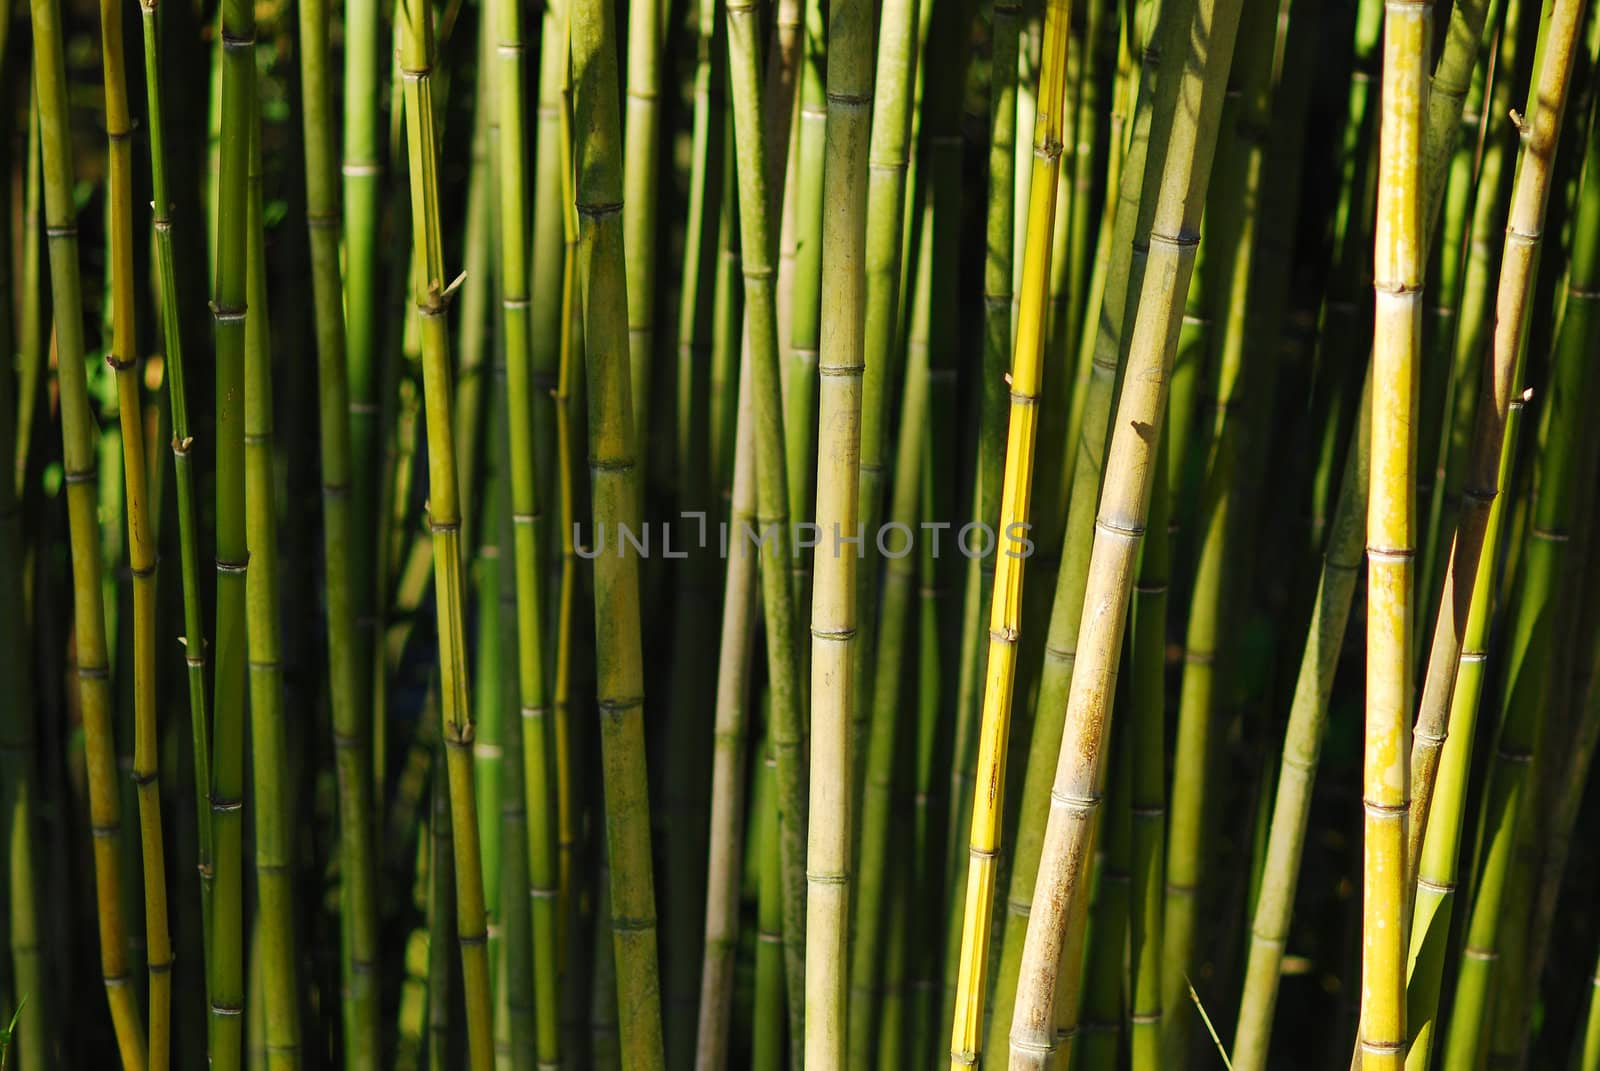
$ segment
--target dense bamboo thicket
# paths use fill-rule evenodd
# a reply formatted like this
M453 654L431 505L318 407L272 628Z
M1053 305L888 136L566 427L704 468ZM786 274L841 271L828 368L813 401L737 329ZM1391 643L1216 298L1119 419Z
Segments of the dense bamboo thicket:
M1600 11L1580 0L16 0L0 13L0 678L0 1068L861 1071L876 1069L1600 1071L1600 799L1589 779L1600 728L1600 208Z

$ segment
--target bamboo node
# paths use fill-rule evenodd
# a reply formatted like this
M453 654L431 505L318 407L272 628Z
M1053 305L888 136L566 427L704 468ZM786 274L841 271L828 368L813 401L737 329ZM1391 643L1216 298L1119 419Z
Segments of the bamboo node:
M136 787L143 788L157 783L159 779L159 771L157 770L141 773L136 770L131 777L131 781Z
M1124 524L1098 517L1095 522L1096 531L1112 537L1132 541L1142 538L1146 529L1144 524ZM1134 426L1139 427L1139 422L1135 421Z
M221 29L220 40L223 47L226 51L245 50L254 50L256 39L253 29L249 34L240 34L225 26Z
M1533 758L1531 751L1502 746L1496 748L1496 757L1504 762L1515 765L1531 765Z
M79 665L76 669L76 674L79 680L109 680L109 668L105 666L87 666Z
M45 232L48 239L76 239L78 232L75 224L46 226Z
M97 839L112 839L120 836L120 822L110 824L91 824L91 835Z
M66 471L64 475L65 482L69 484L91 483L97 480L96 468L92 465L84 469Z
M825 94L828 106L839 105L844 107L857 106L870 106L873 98L871 92L861 93L846 93L830 91Z
M1517 245L1529 247L1538 245L1542 237L1542 230L1524 231L1513 225L1508 225L1506 232L1506 240L1508 245Z
M147 962L147 969L150 974L162 975L171 973L175 964L176 956L170 956L163 962Z
M1442 882L1419 876L1417 880L1418 886L1442 895L1446 895L1454 893L1457 887L1456 883L1452 881Z
M235 323L242 323L246 318L246 306L224 306L214 301L208 303L214 319L218 324Z
M1090 817L1097 809L1102 800L1102 795L1094 794L1083 796L1077 796L1052 788L1050 798L1052 805L1074 813L1084 818Z
M375 177L381 174L381 167L376 162L354 161L342 161L341 166L341 174L346 177Z
M611 920L612 929L627 932L644 932L653 931L656 926L656 920L652 917L640 917L622 916L613 914Z
M243 575L247 572L249 557L248 552L243 560L233 561L221 558L215 559L216 572L227 575Z
M235 1017L242 1016L244 1010L242 1005L223 1004L212 1000L210 1007L212 1015L223 1017Z
M645 696L602 698L597 701L597 706L602 714L620 714L632 709L641 708L645 705Z
M847 874L818 872L807 869L806 874L806 879L809 884L844 886L848 884L849 879Z
M1492 963L1498 960L1499 956L1498 952L1494 950L1487 950L1472 946L1468 946L1463 951L1463 955L1467 958L1479 961Z
M306 219L308 229L313 231L328 230L337 230L340 226L342 221L339 215L326 213L311 213L307 212Z
M1402 564L1412 562L1416 556L1413 548L1387 548L1368 545L1367 550L1368 558L1383 562Z
M477 934L459 934L457 940L459 945L463 948L481 947L487 945L488 939L488 934L487 931Z
M209 795L208 799L213 813L221 813L225 814L242 812L244 801L240 798L228 798Z
M1363 809L1368 816L1376 820L1399 818L1406 816L1409 812L1409 801L1398 803L1385 803L1363 799Z
M1361 1049L1365 1052L1380 1053L1399 1053L1404 1047L1404 1041L1374 1041L1362 1037L1360 1044ZM1403 3L1411 3L1415 0L1388 0L1390 4Z
M135 369L139 363L136 355L126 358L119 358L113 351L108 351L104 356L104 360L108 367L117 372L121 372Z

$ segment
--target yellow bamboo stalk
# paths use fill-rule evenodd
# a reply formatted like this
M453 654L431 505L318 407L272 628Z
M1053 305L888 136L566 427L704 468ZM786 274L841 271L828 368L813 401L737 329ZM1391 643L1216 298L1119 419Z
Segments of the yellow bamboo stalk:
M1361 1023L1362 1068L1387 1071L1403 1067L1405 1036L1405 835L1409 797L1412 606L1415 530L1415 424L1421 331L1423 256L1423 156L1430 12L1427 0L1386 0L1374 265L1375 314L1368 534L1367 688L1363 783L1364 808Z
M1071 0L1050 0L1046 9L1032 164L1017 325L1010 376L1010 408L997 537L994 582L969 845L969 856L950 1054L952 1068L976 1066L981 1049L991 923L999 854L1004 773L1019 640L1025 559L1012 537L1028 524L1047 315L1054 220L1061 161Z

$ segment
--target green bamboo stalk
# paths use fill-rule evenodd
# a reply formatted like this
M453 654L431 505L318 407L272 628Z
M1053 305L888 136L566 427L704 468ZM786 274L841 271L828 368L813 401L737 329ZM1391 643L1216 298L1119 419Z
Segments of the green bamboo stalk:
M146 1038L128 969L118 850L120 810L111 735L109 674L101 596L101 567L95 511L95 464L93 420L88 403L81 320L77 233L72 199L71 152L61 17L56 0L32 0L31 10L47 236L58 357L63 453L71 539L76 659L92 832L101 971L124 1068L146 1067Z
M763 113L764 90L759 64L759 24L755 4L732 0L727 6L730 90L734 128L747 346L741 380L750 378L755 429L757 521L771 707L771 732L778 773L777 787L784 881L783 914L786 990L790 996L791 1038L798 1064L806 969L806 912L803 899L806 868L806 805L805 757L794 623L793 592L787 567L789 535L788 499L774 283L773 240L768 226L778 202L770 182L763 124L775 118ZM750 553L744 533L740 533L738 554Z
M890 913L891 885L906 869L890 867L891 794L894 787L896 758L905 749L896 743L907 731L900 722L902 666L908 657L907 627L920 561L913 526L918 522L922 485L921 474L929 395L929 334L933 225L925 208L915 275L912 320L894 466L894 490L884 537L887 562L875 661L887 671L874 675L866 759L850 973L851 1001L847 1058L853 1068L869 1068L879 1056L878 1000L887 998L888 980L880 991L880 970L887 972L893 956L883 951L895 938L881 935L903 928L904 916ZM897 529L904 537L886 534Z
M1541 34L1542 64L1536 55L1536 89L1530 89L1529 116L1519 123L1522 145L1496 295L1493 360L1477 405L1471 464L1466 477L1463 503L1447 565L1415 733L1411 795L1411 841L1418 842L1426 826L1439 755L1447 728L1448 707L1474 575L1481 561L1481 548L1504 429L1505 412L1516 389L1513 367L1522 348L1558 138L1567 95L1581 14L1564 4L1552 9L1548 35Z
M1479 1028L1498 980L1495 959L1511 927L1501 915L1526 794L1530 791L1529 771L1541 723L1539 696L1543 676L1536 660L1531 673L1522 677L1516 647L1527 645L1526 622L1519 622L1513 640L1505 710L1486 789L1478 892L1473 904L1445 1052L1445 1067L1475 1067L1488 1041ZM1523 148L1508 227L1498 296L1494 355L1497 380L1501 364L1507 364L1506 391L1516 390L1522 376L1528 308L1553 166L1584 5L1558 0L1546 13L1529 116L1522 121ZM1534 525L1555 527L1567 501L1558 482L1540 489L1545 506ZM1489 414L1488 393L1479 405L1478 450L1485 449L1494 429L1483 420ZM1453 561L1460 561L1460 547L1472 540L1475 509L1461 519ZM1444 630L1445 613L1441 605L1440 631Z
M748 720L749 675L755 608L757 558L745 552L728 556L722 613L715 705L710 846L696 1059L696 1071L721 1071L727 1064L739 930L739 885L744 793L743 761ZM751 377L741 377L731 522L735 527L756 522L756 449ZM779 853L776 784L767 785L765 805L771 808L772 844L761 851ZM762 1037L781 1048L781 1024L774 1043L770 1028ZM770 993L771 979L764 988L758 981L758 993ZM781 923L771 931L782 941ZM767 831L766 821L758 816L762 831ZM767 759L776 771L775 755Z
M463 630L462 504L459 499L456 448L451 407L451 373L445 302L447 296L438 210L436 128L432 88L434 51L432 13L426 5L412 2L399 28L401 73L404 80L412 195L413 232L418 250L414 295L421 336L428 434L429 524L434 562L443 737L448 778L455 877L456 932L461 956L470 1066L476 1071L487 1071L492 1063L491 1004L485 921L486 912L470 748L473 737Z
M458 1045L451 1013L453 984L456 980L448 950L451 914L454 901L452 810L444 770L444 747L435 743L430 780L430 802L429 834L426 858L426 917L427 925L426 1042L429 1068L456 1066ZM430 698L429 707L437 703L436 691Z
M567 66L566 7L553 0L545 5L538 27L540 40L535 108L532 241L530 261L530 350L534 391L533 436L537 485L547 491L556 487L556 392L559 382L565 271L564 236L570 202L563 200L562 188L571 181L562 169L564 127L570 122L562 95ZM551 560L545 564L553 583L557 580L560 559L555 510L540 519L542 543Z
M21 495L26 488L41 374L45 367L47 341L41 322L45 317L45 303L41 300L23 301L17 313L17 341L19 358L17 376L14 464L14 494ZM28 127L23 190L20 243L22 250L20 269L24 293L41 293L42 177L37 82L29 77Z
M348 0L344 12L345 43L341 158L344 332L347 464L347 542L359 534L381 531L380 491L383 466L380 432L380 380L384 379L379 351L379 308L384 280L378 266L383 168L379 153L380 55L381 28L380 0ZM371 667L378 647L378 588L382 575L369 558L375 549L368 535L364 553L347 549L340 579L347 584L349 607L341 633L340 679L335 681L348 697L349 717L338 731L367 740L376 697ZM353 959L347 1006L359 1021L345 1020L346 1059L369 1069L377 1051L367 989L356 984L364 959ZM327 453L339 430L326 427L331 414L325 415L321 439L325 482L338 486L340 478ZM334 372L321 370L325 355L319 338L319 397L327 409ZM307 160L308 208L311 182L327 182L325 162L320 173L308 147ZM313 100L302 81L305 123L329 105ZM354 795L365 779L346 779L343 799ZM347 855L342 873L362 872L354 859ZM350 908L356 920L367 917L358 897ZM358 748L339 768L353 770ZM321 138L332 136L327 119L320 126ZM319 256L313 251L314 296ZM305 38L312 48L322 37ZM330 611L330 646L335 625ZM345 850L356 852L360 846L349 843ZM332 205L331 190L323 203Z
M1410 934L1407 1011L1410 1046L1407 1056L1407 1071L1424 1071L1429 1066L1439 1035L1438 1011L1446 956L1450 953L1452 916L1456 897L1457 872L1468 779L1487 660L1487 639L1496 569L1483 569L1475 579L1473 607L1467 622L1449 722L1449 734L1443 747L1428 831L1423 841ZM1497 549L1503 529L1506 502L1499 498L1492 508L1483 546L1492 553ZM1503 446L1497 486L1508 486L1515 449L1510 438ZM1524 402L1514 398L1508 411L1508 434L1514 433L1523 416Z
M776 760L769 745L763 748L764 759L763 780L755 792L757 820L760 824L759 850L758 925L756 957L756 1006L753 1016L752 1071L781 1071L783 1061L786 1018L782 953L781 885L782 880L779 823L775 782Z
M503 549L514 543L503 472L508 420L503 362L496 361L484 477L484 536L478 553L477 578L479 605L478 736L474 751L481 790L479 796L480 826L493 826L498 849L495 912L491 919L491 956L496 974L495 1037L497 1069L528 1071L535 1067L534 979L526 848L526 806L522 769L522 725L514 710L515 670L504 650L515 649L515 592L513 570L503 566ZM485 726L494 718L501 722L496 747L486 748ZM491 778L495 781L495 813L485 813ZM489 834L484 839L486 890L489 886ZM499 708L491 714L486 705L491 697Z
M631 371L631 395L635 416L634 443L647 449L651 441L650 423L655 337L657 192L659 181L657 161L661 119L658 101L661 79L660 69L664 18L660 0L640 0L627 6L626 101L623 166L623 246L627 251L628 339Z
M1587 1007L1581 1044L1581 1053L1578 1066L1580 1071L1593 1071L1600 1066L1600 961L1597 961L1590 998Z
M109 165L108 192L110 218L107 253L111 278L112 341L106 360L115 373L120 422L128 557L132 582L132 665L123 671L133 685L134 729L133 783L136 787L143 880L146 961L149 974L148 1063L153 1071L169 1067L171 1044L171 977L173 957L168 925L164 844L161 817L156 700L156 551L150 529L152 517L147 478L138 346L135 329L131 121L125 66L122 6L108 0L101 2L102 58Z
M255 27L253 6L240 0L223 4L221 136L216 194L216 278L212 303L215 326L216 544L216 655L213 706L214 721L211 801L214 867L211 1009L211 1057L214 1066L230 1071L241 1066L245 1007L243 878L242 865L245 724L247 535L243 414L248 258L248 162L255 79Z
M804 1023L791 1019L791 1030L802 1038L806 1071L842 1067L846 1052L849 914L854 768L851 736L856 690L853 674L858 622L857 547L843 540L859 538L859 483L862 434L868 145L872 95L873 5L865 0L836 0L828 9L827 109L821 244L823 293L819 340L819 430L815 519L823 538L816 557L811 619L811 727L810 804L806 860L807 888Z
M816 497L818 366L822 301L822 256L824 161L827 109L823 70L826 62L826 27L820 0L806 0L798 97L795 209L796 251L790 307L790 331L786 340L784 419L790 519L796 526L813 520ZM795 547L793 555L793 584L799 605L811 604L812 554L808 548ZM801 651L802 665L808 664L808 652ZM801 688L808 689L808 680L802 675Z
M913 1002L908 1018L909 1061L923 1068L934 1062L944 1036L939 980L943 943L934 938L945 915L949 887L938 884L947 870L949 808L940 791L951 757L949 745L958 696L948 685L957 683L960 634L950 611L952 579L957 570L929 537L919 543L919 612L914 781L912 797L913 889L937 891L913 897L908 922L915 937L910 982ZM951 93L931 130L928 207L924 226L934 230L928 259L931 266L929 310L925 329L929 350L929 416L925 422L921 474L921 518L934 534L956 517L956 489L947 476L958 465L959 443L937 430L953 426L958 413L957 368L962 337L960 264L963 144L958 130L960 102ZM961 48L972 11L964 6L936 11L931 34L937 48Z
M47 1068L51 1036L48 1016L56 1004L46 988L41 948L47 931L40 926L39 898L47 889L34 847L41 781L36 756L37 734L31 644L35 618L29 617L25 584L27 572L21 501L13 482L0 480L0 659L11 694L0 724L0 799L6 866L6 927L12 995L9 1050L17 1066L27 1071ZM26 464L14 464L24 449L19 434L18 384L8 371L0 377L0 477L10 468L23 473ZM22 323L16 337L24 362L38 342L41 301L35 296L23 302ZM23 269L24 294L38 295L38 218L34 212L21 239L24 260L33 257L32 267ZM12 261L9 255L0 267L0 341L12 342ZM37 110L29 108L26 196L37 196ZM7 220L6 235L14 235Z
M185 389L182 333L172 235L171 203L167 189L160 10L155 0L141 2L151 162L156 265L161 301L162 338L165 346L163 369L169 393L183 596L183 644L188 690L196 803L197 840L196 851L200 880L201 926L204 976L209 980L212 892L210 787L210 731L205 683L206 661L191 455L192 446Z
M1238 4L1201 0L1192 18L1177 17L1168 38L1185 44L1181 73L1162 78L1158 86L1151 155L1161 162L1162 179L1147 240L1149 251L1131 332L1127 371L1111 438L1080 629L1078 659L1074 667L1063 738L1019 974L1018 999L1011 1026L1011 1066L1015 1069L1043 1066L1057 1048L1053 1010L1058 999L1075 1007L1080 964L1070 956L1057 994L1062 947L1077 948L1087 892L1084 868L1104 785L1105 733L1133 577L1133 559L1146 523L1155 469L1149 464L1159 438L1183 301L1192 270L1199 210L1209 181L1220 112L1239 16Z
M868 153L866 241L862 261L865 283L858 520L866 534L855 571L858 641L854 647L851 737L853 807L860 809L869 717L873 707L877 623L879 558L876 543L886 485L885 466L888 443L887 398L898 382L901 315L902 250L905 240L907 174L912 146L913 87L918 73L918 0L887 0L879 12L877 64L874 71L872 122ZM863 950L869 961L877 956L875 946ZM872 941L871 930L857 939Z
M300 5L300 68L306 171L306 196L316 330L329 685L339 802L339 870L341 877L341 1001L345 1064L352 1068L375 1068L378 1057L378 944L369 748L371 715L365 683L369 665L356 617L370 603L361 578L369 575L358 543L361 517L371 517L370 453L363 455L360 478L352 443L352 421L360 418L350 389L350 365L370 362L372 234L356 232L358 219L342 215L336 188L326 0L308 0ZM349 93L373 94L373 87L347 84L345 199L352 214L376 212L366 156L352 127L363 122L361 106ZM365 0L353 0L346 10L347 76L372 58L361 54L367 44L353 40ZM347 292L341 292L339 228L345 222Z
M542 980L534 995L540 1065L559 1064L559 1006L556 902L558 880L552 817L543 802L551 799L549 697L545 673L544 610L545 552L543 548L533 426L534 374L529 327L528 200L524 179L525 49L520 5L508 0L497 0L489 9L496 44L492 85L499 140L496 157L499 252L497 267L501 303L500 328L506 364L510 492L516 596L517 694L522 724L523 784L527 802L527 852L535 978Z
M1266 400L1258 367L1264 355L1247 328L1256 310L1252 299L1265 159L1273 91L1274 46L1281 4L1257 4L1243 17L1218 138L1218 176L1208 208L1211 318L1211 379L1214 395L1203 429L1207 458L1199 504L1196 561L1186 627L1171 796L1171 825L1166 847L1162 1006L1175 1011L1163 1024L1166 1059L1173 1069L1183 1066L1191 1015L1176 1013L1182 1007L1195 953L1199 890L1204 879L1207 797L1217 794L1209 780L1219 702L1229 692L1235 573L1241 563L1241 527L1250 525L1244 487L1264 453L1246 453L1247 429Z
M1451 366L1455 388L1441 434L1439 465L1444 471L1436 480L1430 510L1427 585L1428 605L1435 604L1442 589L1449 550L1455 534L1463 490L1471 460L1484 357L1492 345L1494 300L1518 141L1517 130L1508 118L1520 74L1529 63L1519 40L1520 15L1507 6L1496 49L1494 67L1468 234L1459 318Z
M594 559L597 684L610 862L610 909L619 1007L628 1009L621 1023L620 1047L630 1068L660 1067L663 1060L658 994L655 920L643 738L644 694L641 651L638 561L621 536L621 526L637 528L639 491L630 383L622 357L627 351L627 280L623 265L622 188L613 11L598 0L586 0L572 8L572 46L575 93L574 127L586 135L574 144L577 155L576 199L585 267L585 345L587 353L591 487L597 541L609 525L617 541L616 552Z
M251 563L246 588L255 867L258 905L256 923L259 982L264 991L266 1066L270 1069L298 1068L301 1060L300 1000L293 919L291 786L287 775L289 758L278 618L279 613L270 334L262 208L259 123L253 105L250 114L247 237L247 312L244 353L244 423L247 557Z
M1174 428L1161 438L1146 537L1142 548L1132 610L1133 641L1130 651L1133 758L1131 793L1133 851L1130 918L1130 975L1129 1028L1132 1071L1157 1071L1161 1068L1163 912L1166 808L1165 763L1165 648L1170 551L1168 522L1171 499L1168 483L1159 476L1170 468L1166 463Z

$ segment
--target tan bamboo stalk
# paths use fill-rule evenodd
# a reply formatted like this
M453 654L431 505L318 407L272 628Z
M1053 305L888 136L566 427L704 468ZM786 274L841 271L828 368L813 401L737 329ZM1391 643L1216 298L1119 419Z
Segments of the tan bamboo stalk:
M107 241L111 280L112 342L106 361L116 375L132 601L134 737L133 778L136 787L142 857L146 960L149 975L148 1058L151 1071L167 1068L170 1060L173 955L168 925L164 843L162 831L156 698L156 559L146 465L139 354L135 325L135 284L133 262L132 134L124 56L123 6L115 0L102 0L100 7L102 38L101 44L109 166L108 189L110 226Z
M960 954L950 1048L951 1067L973 1067L980 1057L994 895L999 861L1004 770L1021 624L1024 554L1008 541L1028 525L1048 308L1051 252L1061 162L1064 109L1066 98L1070 0L1049 0L1046 10L1038 95L1042 121L1035 121L1029 202L1017 321L1009 381L1011 401L999 507L995 570L971 823Z
M1489 510L1494 497L1507 411L1515 389L1515 358L1522 347L1553 174L1556 147L1566 103L1583 5L1581 0L1556 0L1540 50L1527 116L1513 115L1522 135L1522 150L1516 174L1497 287L1491 364L1483 376L1470 463L1436 619L1412 746L1408 861L1415 863L1426 826L1441 752L1447 732L1451 699L1475 574L1479 568ZM1414 880L1415 868L1412 864L1407 881Z
M1403 1067L1405 1039L1406 826L1411 692L1410 664L1415 533L1416 423L1424 263L1422 145L1424 130L1430 5L1420 0L1386 0L1374 264L1375 308L1369 493L1367 516L1367 587L1366 725L1363 770L1364 801L1361 1024L1362 1067L1371 1071Z
M1192 18L1171 27L1166 39L1186 44L1173 72L1158 82L1149 156L1163 161L1121 396L1113 423L1064 731L1019 974L1018 998L1011 1024L1011 1067L1016 1071L1047 1066L1057 1051L1053 1012L1058 999L1076 1006L1082 965L1074 956L1058 980L1062 946L1078 948L1088 892L1088 864L1094 825L1103 801L1110 707L1134 577L1135 561L1147 516L1170 375L1188 283L1192 274L1200 211L1208 188L1221 107L1241 10L1236 0L1199 0Z
M30 0L48 248L58 360L63 457L70 531L77 685L83 726L93 851L100 962L118 1048L125 1069L144 1069L147 1055L145 1031L128 968L127 932L123 920L120 859L120 804L110 718L111 701L102 599L102 570L96 512L94 424L87 395L75 211L72 198L71 146L61 17L57 0Z
M595 540L609 527L618 545L594 559L596 680L609 859L610 925L614 953L622 1058L631 1071L662 1067L663 1057L643 723L644 697L638 561L635 550L620 538L621 524L637 531L639 495L627 338L628 285L624 263L622 158L613 7L604 0L582 0L570 8L575 133L576 193L584 293L590 473Z
M623 162L623 247L629 251L626 264L628 300L627 317L632 401L636 421L634 442L645 447L651 442L650 423L655 337L656 272L655 261L659 171L657 161L661 116L659 101L662 40L665 20L663 0L634 0L627 5L626 102Z
M806 1071L834 1071L845 1063L848 987L853 766L850 735L854 705L853 654L857 628L856 581L859 541L859 508L865 296L864 257L874 32L872 0L833 0L828 11L827 109L822 222L822 290L819 370L816 522L822 537L815 556L811 622L811 748L807 850L805 1024L791 1022L791 1030L802 1030Z
M695 1071L722 1071L727 1065L736 955L739 938L739 903L745 791L744 754L750 704L748 690L752 633L754 629L757 557L753 554L735 553L728 557L722 612L715 713L710 847L705 918L705 948L702 972ZM755 522L755 432L750 393L751 376L742 376L740 380L730 523L736 526ZM776 792L775 781L767 790Z

